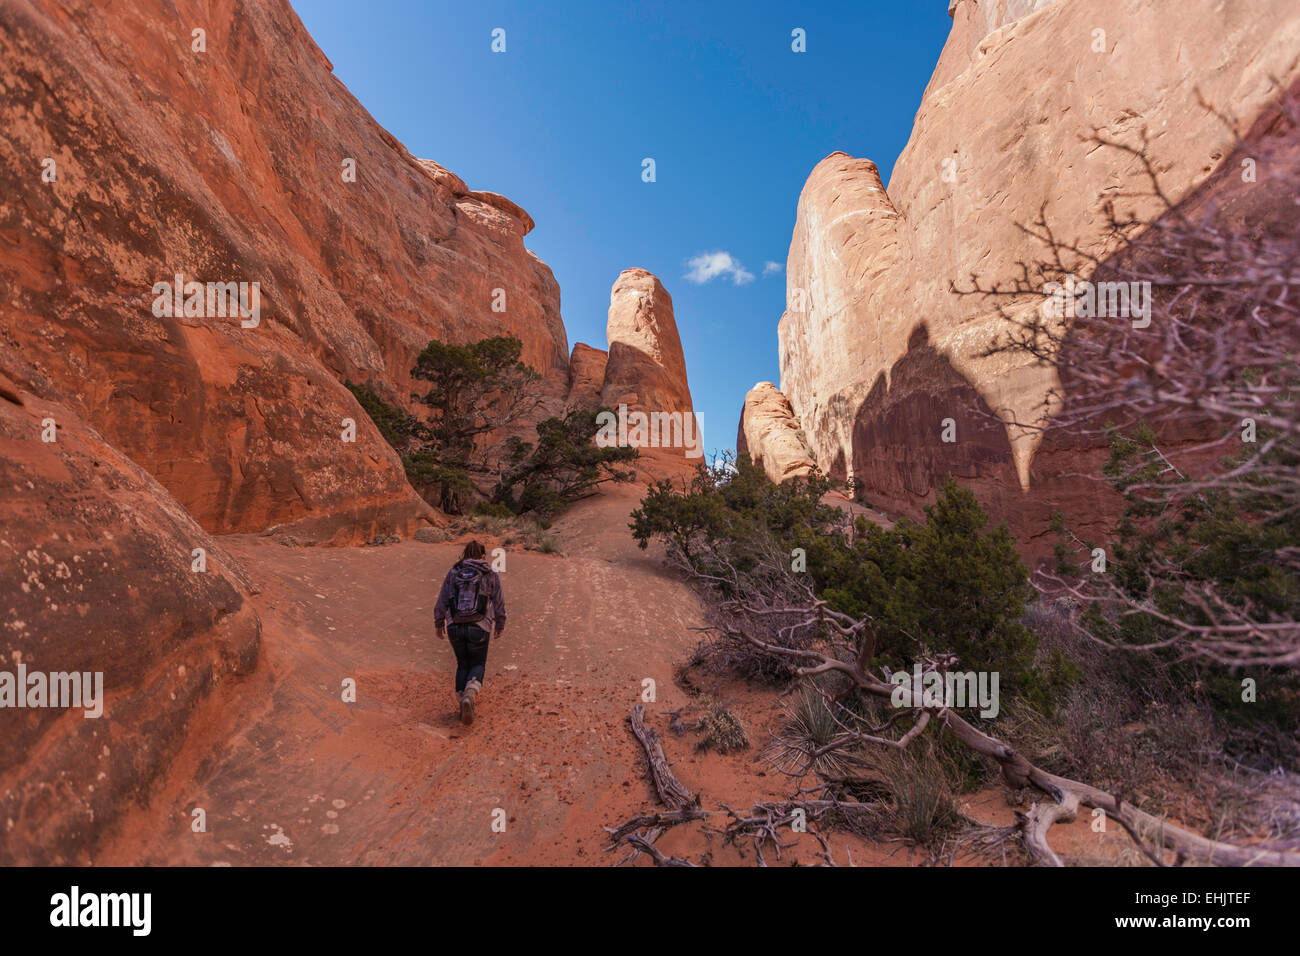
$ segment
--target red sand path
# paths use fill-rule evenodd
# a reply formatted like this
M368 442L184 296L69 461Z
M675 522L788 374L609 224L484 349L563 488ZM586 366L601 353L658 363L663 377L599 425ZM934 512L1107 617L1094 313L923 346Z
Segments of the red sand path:
M96 864L608 864L624 856L609 854L603 827L658 808L646 776L644 756L625 723L647 677L656 680L657 698L647 711L677 775L711 807L786 797L793 784L755 759L778 713L775 695L737 685L729 698L746 719L755 748L726 756L696 753L693 737L668 734L666 713L688 702L672 675L699 639L700 606L694 592L663 567L658 550L639 551L627 530L628 515L645 491L643 479L576 504L553 528L564 557L511 550L503 580L510 616L505 637L490 648L485 692L473 727L460 725L452 696L453 654L432 632L437 587L462 546L409 543L367 548L297 548L246 535L223 539L261 589L255 599L264 623L263 654L253 677L218 690L148 805L131 811L93 859ZM694 824L664 835L663 850L720 864L753 862ZM906 864L924 859L898 840L877 844L837 834L831 840L838 863ZM1012 810L993 793L979 795L977 817L1009 824ZM1087 853L1097 842L1081 818L1061 850ZM781 860L813 862L818 845L807 836ZM342 682L356 679L357 702L343 703ZM190 828L195 807L206 813L206 833ZM681 461L649 460L648 468L681 469ZM505 832L492 829L497 810L505 811Z
M478 719L470 729L458 724L452 697L453 654L432 632L433 607L442 577L461 547L411 542L372 548L295 548L252 536L223 538L262 590L256 598L264 624L263 656L253 677L220 693L207 724L197 725L151 806L133 812L95 859L95 863L249 864L609 862L601 827L652 806L638 747L624 724L648 676L658 684L656 710L671 710L686 702L671 673L698 639L699 606L693 592L663 569L656 551L640 552L627 531L628 513L644 491L644 480L579 503L555 525L564 557L511 551L503 579L510 618L506 635L492 645ZM205 809L207 833L191 832L191 810ZM357 703L342 702L342 681L356 678ZM498 807L507 813L504 834L491 828Z

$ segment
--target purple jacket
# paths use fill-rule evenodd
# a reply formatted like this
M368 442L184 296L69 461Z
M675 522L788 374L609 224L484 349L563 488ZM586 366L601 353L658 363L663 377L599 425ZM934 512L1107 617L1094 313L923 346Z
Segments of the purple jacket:
M501 581L498 573L492 570L487 561L480 559L464 559L452 567L447 573L442 584L435 608L435 625L438 629L443 627L451 613L451 603L454 597L454 575L457 569L463 565L477 568L483 571L483 581L484 589L489 599L489 616L477 624L484 625L489 618L495 622L495 631L502 631L506 623L506 611Z

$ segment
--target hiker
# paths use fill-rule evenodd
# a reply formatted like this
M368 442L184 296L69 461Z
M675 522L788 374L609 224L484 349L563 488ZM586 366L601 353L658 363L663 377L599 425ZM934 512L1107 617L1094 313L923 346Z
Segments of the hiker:
M490 636L489 615L498 638L503 633L506 621L506 610L500 577L485 560L485 547L477 541L470 541L465 547L461 559L448 572L444 579L435 608L435 627L439 636L449 640L457 658L455 692L462 722L472 724L475 701L482 688Z

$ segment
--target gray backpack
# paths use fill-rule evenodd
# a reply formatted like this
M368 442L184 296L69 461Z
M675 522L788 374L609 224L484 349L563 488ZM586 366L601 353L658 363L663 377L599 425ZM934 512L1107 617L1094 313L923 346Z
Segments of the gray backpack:
M487 584L485 580L486 572L480 567L461 563L453 571L453 594L451 604L451 621L455 624L470 624L477 623L485 618L488 604Z

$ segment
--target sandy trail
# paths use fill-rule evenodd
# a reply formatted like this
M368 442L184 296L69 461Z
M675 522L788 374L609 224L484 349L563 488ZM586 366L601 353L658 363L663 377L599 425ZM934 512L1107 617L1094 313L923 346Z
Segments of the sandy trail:
M648 677L656 682L656 699L646 710L678 777L711 808L786 798L796 785L757 759L760 747L781 717L776 693L727 681L714 688L746 721L754 748L725 756L696 751L694 736L675 737L667 731L668 713L689 701L673 675L698 641L702 612L696 594L663 566L659 550L639 551L627 530L628 516L644 492L643 478L575 505L553 528L564 557L510 550L503 579L510 619L504 638L490 647L484 693L472 728L461 726L452 694L454 656L432 631L433 609L440 582L463 545L408 543L366 548L298 548L244 535L223 539L261 589L255 599L264 624L263 653L254 676L219 690L192 727L179 755L146 804L131 811L94 857L95 864L267 865L396 864L612 864L603 827L659 808L647 778L643 754L625 723ZM693 825L669 831L659 843L665 852L721 864L752 863L752 855ZM898 840L876 843L837 833L830 838L840 863L903 865L921 862L925 855ZM1100 850L1082 818L1053 837L1059 849L1086 854ZM1011 822L1011 808L991 791L975 798L974 816L1002 826ZM809 837L781 860L816 862L817 845ZM657 476L682 469L682 460L648 460L642 467ZM356 703L343 702L343 681L356 680ZM206 831L193 832L194 809L204 810Z
M650 806L637 747L623 720L641 697L643 679L656 681L658 711L680 707L686 697L672 682L673 667L698 640L699 604L692 592L663 569L656 551L640 552L627 531L627 516L645 489L642 480L576 504L554 528L564 557L511 551L503 578L510 620L505 636L491 646L479 717L470 729L459 725L452 696L453 654L432 632L433 607L442 576L459 555L460 545L408 543L368 548L293 548L255 537L224 538L261 589L256 601L264 623L263 657L253 678L221 692L208 723L197 723L167 779L147 807L134 811L94 862L213 864L447 864L493 862L606 862L602 827ZM357 702L342 701L344 679L356 679ZM206 832L192 832L193 809L206 813Z

